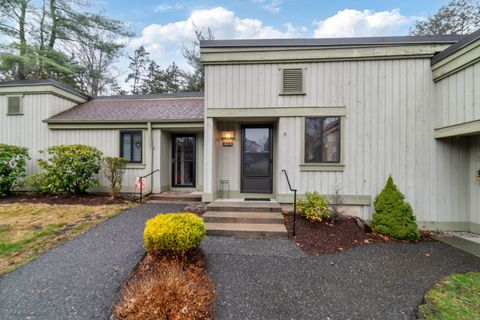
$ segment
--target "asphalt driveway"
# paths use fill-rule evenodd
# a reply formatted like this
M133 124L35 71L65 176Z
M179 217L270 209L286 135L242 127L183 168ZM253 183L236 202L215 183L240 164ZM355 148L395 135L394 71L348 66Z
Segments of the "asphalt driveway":
M207 256L207 268L216 283L218 319L411 319L424 293L441 277L455 272L480 271L480 259L474 256L439 242L412 244L379 244L356 248L345 252L312 257L306 256L288 240L256 240L216 237L210 237L201 244ZM91 229L84 234L47 253L19 269L0 278L0 319L110 319L112 303L117 297L122 285L144 254L142 235L145 221L160 212L174 212L182 210L183 205L145 204L140 207L129 210Z
M415 318L415 311L422 300L423 295L438 279L451 273L473 271L480 272L480 259L474 256L439 242L428 242L417 244L392 243L388 244L374 244L349 250L345 252L312 257L306 256L288 240L246 240L217 237L209 237L202 245L207 255L207 268L217 286L217 319L411 319Z
M122 285L144 254L143 243L143 231L145 221L160 212L176 212L183 209L184 205L146 204L139 207L125 211L119 215L98 225L76 238L52 250L25 266L0 278L0 316L1 320L14 319L109 319L111 312L111 305L116 298Z

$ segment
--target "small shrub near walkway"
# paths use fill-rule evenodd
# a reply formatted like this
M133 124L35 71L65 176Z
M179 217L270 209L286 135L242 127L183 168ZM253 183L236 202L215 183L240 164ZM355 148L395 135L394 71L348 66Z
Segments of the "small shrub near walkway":
M480 273L471 272L464 274L454 274L447 277L442 280L431 290L426 293L424 297L424 303L419 308L418 315L419 319L426 319L430 320L437 319L448 319L463 320L480 319Z
M205 235L205 225L202 219L191 213L178 213L176 214L163 214L147 221L144 233L144 242L148 254L127 282L120 298L114 306L114 318L121 319L149 320L160 319L212 319L215 313L214 305L216 296L213 282L204 268L204 255L198 248Z
M0 197L7 196L5 195L9 194L13 187L21 181L21 179L25 177L26 173L26 167L27 161L30 157L27 148L12 145L0 144Z
M413 241L418 240L420 236L415 216L409 203L405 201L405 198L393 181L392 177L390 176L385 187L376 198L374 204L375 212L372 217L372 226L374 230L381 234L398 239Z

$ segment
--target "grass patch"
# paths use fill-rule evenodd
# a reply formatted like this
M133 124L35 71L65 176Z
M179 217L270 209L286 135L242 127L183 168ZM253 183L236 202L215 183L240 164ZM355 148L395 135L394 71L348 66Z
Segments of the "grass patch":
M93 226L114 216L133 205L129 203L122 203L99 205L60 205L40 203L13 203L11 204L0 204L0 275L11 271L28 262L54 247L72 238Z
M453 274L443 279L424 295L424 303L419 308L419 319L443 319L447 320L451 319L460 320L480 319L480 273L470 272L465 274Z

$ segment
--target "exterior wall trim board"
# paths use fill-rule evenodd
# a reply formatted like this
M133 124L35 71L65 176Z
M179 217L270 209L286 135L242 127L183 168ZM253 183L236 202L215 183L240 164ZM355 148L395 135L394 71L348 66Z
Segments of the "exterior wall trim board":
M375 46L341 47L320 47L316 48L294 47L254 48L203 48L201 52L203 64L226 64L259 63L278 63L332 61L348 61L365 60L388 59L429 58L433 57L434 54L447 48L450 44L432 44L428 45Z
M479 134L480 132L480 119L467 122L436 128L434 135L436 139L451 137L460 136Z
M441 60L436 63L432 64L432 72L433 80L436 82L442 79L460 71L475 63L480 61L480 39L479 39L451 55Z
M67 91L58 88L52 85L43 85L41 86L27 86L5 87L0 87L0 95L28 95L30 94L34 95L43 94L51 94L55 96L59 97L78 104L88 101L88 99L71 93Z
M206 110L206 117L219 118L233 118L252 117L256 118L261 117L291 117L314 116L346 116L346 106L340 106L327 107L317 106L312 106L310 107L271 107L249 108L211 108Z

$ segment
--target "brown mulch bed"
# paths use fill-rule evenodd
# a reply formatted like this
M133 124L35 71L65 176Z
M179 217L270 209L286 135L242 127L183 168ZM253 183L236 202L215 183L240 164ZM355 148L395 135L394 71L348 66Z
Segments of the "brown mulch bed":
M80 195L68 194L53 194L55 195L36 193L16 193L18 194L13 194L6 197L0 198L0 204L23 203L36 203L66 205L93 205L91 206L114 204L130 203L132 200L120 197L116 198L112 198L108 195L98 194L84 194Z
M216 292L213 280L209 276L205 269L205 256L200 249L184 258L159 258L148 255L141 261L124 286L120 297L113 307L114 311L111 319L147 320L160 319L213 319L216 312L215 307Z
M284 213L284 221L290 238L301 250L310 255L317 255L347 250L354 247L374 243L407 242L391 238L377 233L373 231L370 233L366 233L361 230L353 218L346 216L334 221L330 220L319 222L311 222L297 216L296 221L296 236L292 238L293 219L291 213ZM421 231L421 238L416 242L429 241L435 241L432 237L431 232Z

